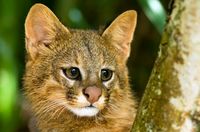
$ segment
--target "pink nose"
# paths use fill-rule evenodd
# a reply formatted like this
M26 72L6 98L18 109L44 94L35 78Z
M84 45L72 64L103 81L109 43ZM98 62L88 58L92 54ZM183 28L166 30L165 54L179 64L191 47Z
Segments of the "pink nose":
M91 87L87 87L87 88L83 90L83 93L88 101L92 104L95 102L97 102L102 93L101 89L97 87L93 86Z

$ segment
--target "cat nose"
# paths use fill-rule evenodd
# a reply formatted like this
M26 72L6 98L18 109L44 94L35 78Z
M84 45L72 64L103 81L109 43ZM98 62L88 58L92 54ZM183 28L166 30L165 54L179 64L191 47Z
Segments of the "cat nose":
M83 90L83 93L88 101L92 104L95 102L97 102L102 93L101 89L97 87L93 86L91 87L87 87L87 88Z

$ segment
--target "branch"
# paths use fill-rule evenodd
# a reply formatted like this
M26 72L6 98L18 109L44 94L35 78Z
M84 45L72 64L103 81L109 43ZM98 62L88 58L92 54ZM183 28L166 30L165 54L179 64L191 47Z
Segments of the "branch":
M200 127L200 81L200 0L175 0L174 4L174 8L171 15L168 23L163 34L160 46L160 50L151 75L142 100L140 105L136 119L133 126L132 131L137 132L154 131L172 131L191 132L200 130L198 127Z

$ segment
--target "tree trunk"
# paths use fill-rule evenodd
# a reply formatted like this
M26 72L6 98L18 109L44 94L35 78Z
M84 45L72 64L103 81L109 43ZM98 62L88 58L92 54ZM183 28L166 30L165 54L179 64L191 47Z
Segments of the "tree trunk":
M163 34L160 46L160 50L157 58L151 75L141 102L135 122L133 126L132 131L137 132L189 132L200 131L200 0L174 0L174 8L171 15L170 15L168 23Z

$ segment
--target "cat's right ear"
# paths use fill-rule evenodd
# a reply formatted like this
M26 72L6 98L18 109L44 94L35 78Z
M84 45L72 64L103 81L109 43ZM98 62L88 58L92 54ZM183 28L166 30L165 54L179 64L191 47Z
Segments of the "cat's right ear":
M32 6L26 18L25 25L26 44L26 49L31 58L32 59L33 59L37 56L41 49L40 48L45 45L47 46L49 44L57 37L55 36L61 32L64 32L69 33L69 30L62 25L62 24L54 14L49 8L42 4L36 4Z
M130 11L127 11L118 16L111 24L103 33L102 36L106 38L110 41L109 43L113 45L119 52L118 52L121 57L126 61L129 56L131 48L131 44L135 30L137 21L137 15L136 11L132 10L128 10Z

